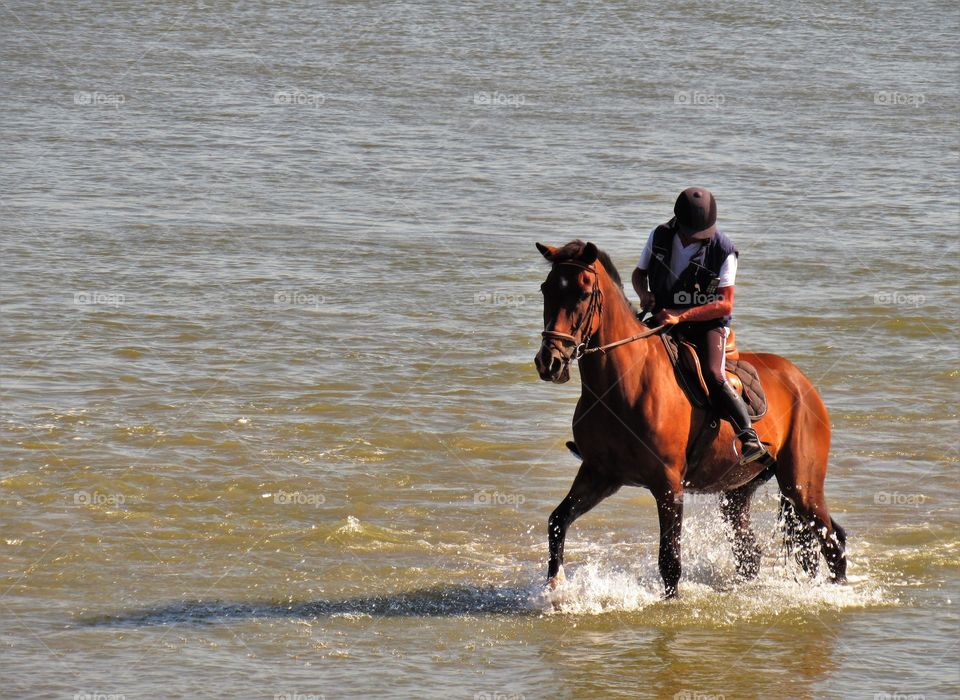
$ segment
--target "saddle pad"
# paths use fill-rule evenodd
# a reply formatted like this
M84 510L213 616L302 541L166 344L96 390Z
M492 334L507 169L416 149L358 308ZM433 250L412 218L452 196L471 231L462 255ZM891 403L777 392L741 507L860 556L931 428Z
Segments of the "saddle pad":
M747 405L751 420L757 420L765 415L768 408L767 401L760 380L759 375L755 367L747 361L741 359L731 360L727 359L726 364L726 371L734 374L741 380L743 387L742 395Z

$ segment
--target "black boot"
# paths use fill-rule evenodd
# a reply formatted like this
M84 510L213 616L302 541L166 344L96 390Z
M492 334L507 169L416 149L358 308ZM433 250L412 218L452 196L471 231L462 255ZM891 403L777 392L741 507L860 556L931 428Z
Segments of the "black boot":
M748 464L766 455L766 450L760 441L754 429L752 429L747 407L742 398L729 382L725 382L713 390L714 405L721 413L732 424L741 443L741 455L740 464Z

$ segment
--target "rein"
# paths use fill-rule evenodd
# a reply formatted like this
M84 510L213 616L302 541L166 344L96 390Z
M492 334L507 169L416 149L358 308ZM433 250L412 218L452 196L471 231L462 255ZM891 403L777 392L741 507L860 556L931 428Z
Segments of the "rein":
M552 330L546 330L541 333L543 338L557 340L576 346L569 360L578 360L587 355L598 352L605 354L609 350L657 334L667 326L661 325L636 334L627 338L596 347L587 347L596 331L588 327L587 331L583 334L582 327L586 324L591 327L594 316L602 313L602 293L599 286L599 277L595 268L575 261L564 261L556 264L574 266L592 273L595 278L595 283L587 311L572 333L582 334L580 340L573 334L568 334Z
M593 348L586 348L581 355L582 356L596 352L600 352L605 354L607 350L645 338L649 337L658 333L664 329L667 325L661 325L654 328L647 330L624 339Z

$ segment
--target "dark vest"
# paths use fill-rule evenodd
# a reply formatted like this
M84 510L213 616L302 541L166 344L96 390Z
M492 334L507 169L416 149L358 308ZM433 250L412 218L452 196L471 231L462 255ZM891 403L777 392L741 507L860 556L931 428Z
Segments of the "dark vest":
M653 235L651 260L648 272L649 283L659 309L671 308L684 309L713 301L718 287L720 270L727 257L732 253L738 256L738 250L730 239L718 229L710 239L701 242L701 247L694 255L686 269L680 272L679 279L674 280L670 267L674 237L678 234L672 221L657 227ZM718 319L690 324L700 329L730 325L730 316Z

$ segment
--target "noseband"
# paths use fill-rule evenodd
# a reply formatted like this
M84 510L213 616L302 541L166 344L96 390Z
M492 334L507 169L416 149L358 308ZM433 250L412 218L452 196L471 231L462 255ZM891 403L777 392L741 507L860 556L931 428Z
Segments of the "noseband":
M574 350L569 360L578 360L586 354L588 345L595 332L592 328L594 316L602 313L602 293L600 289L598 273L595 268L575 261L564 261L556 264L572 266L585 270L594 275L594 286L586 312L574 329L572 335L553 330L544 330L541 334L544 339L558 340L563 343L573 345Z

